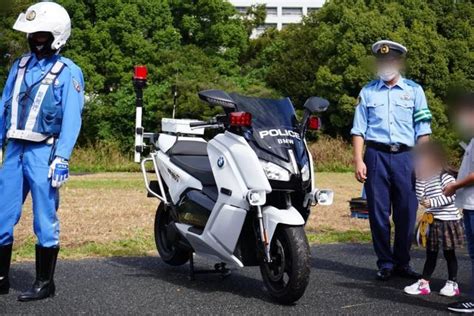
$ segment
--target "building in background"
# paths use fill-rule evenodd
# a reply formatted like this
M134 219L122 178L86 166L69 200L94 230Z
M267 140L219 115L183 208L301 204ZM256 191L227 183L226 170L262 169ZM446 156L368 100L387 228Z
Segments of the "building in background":
M303 16L305 16L316 10L320 9L326 0L229 0L229 2L233 4L237 10L243 14L245 14L250 6L257 4L266 4L266 11L267 15L265 24L256 29L252 35L254 37L259 35L264 32L266 28L274 27L279 30L283 29L286 25L298 23L302 21Z

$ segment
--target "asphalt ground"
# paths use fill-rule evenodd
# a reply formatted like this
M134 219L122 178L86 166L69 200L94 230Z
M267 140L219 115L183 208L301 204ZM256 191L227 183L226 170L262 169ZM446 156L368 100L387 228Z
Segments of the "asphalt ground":
M446 305L454 299L442 297L436 293L444 284L447 273L444 260L439 260L432 284L432 295L424 297L411 297L403 294L402 289L410 280L395 278L387 282L381 282L374 279L375 258L371 246L366 244L313 245L312 250L313 257L310 283L303 298L292 306L282 306L273 302L264 288L258 268L246 268L234 271L230 277L223 279L215 275L198 275L195 281L188 281L188 266L172 267L166 265L157 257L91 259L76 261L59 261L57 269L56 278L57 294L55 298L39 302L21 303L16 301L16 296L30 285L34 278L34 262L18 263L12 266L12 290L9 295L0 296L0 314L11 314L73 315L80 314L94 315L183 314L255 314L336 315L340 314L387 315L397 314L410 315L423 313L446 314ZM460 287L462 291L468 289L470 262L464 251L458 257ZM424 261L424 252L416 249L413 253L413 266L420 272ZM201 258L196 258L196 268L209 268L213 263Z

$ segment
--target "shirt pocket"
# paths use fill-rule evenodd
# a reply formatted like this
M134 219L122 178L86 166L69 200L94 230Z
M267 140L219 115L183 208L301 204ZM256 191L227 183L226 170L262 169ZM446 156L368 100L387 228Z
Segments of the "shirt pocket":
M384 114L384 105L383 103L369 102L371 103L367 103L368 119L369 124L379 123L383 120Z
M413 102L400 100L395 103L395 120L398 120L406 122L413 122L413 116L414 106Z

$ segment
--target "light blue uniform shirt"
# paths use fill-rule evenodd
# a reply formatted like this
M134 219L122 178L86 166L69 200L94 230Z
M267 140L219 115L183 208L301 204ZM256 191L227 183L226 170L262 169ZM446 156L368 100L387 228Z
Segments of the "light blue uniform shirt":
M410 80L400 77L399 81L391 88L386 85L382 80L374 80L362 88L359 97L359 103L356 108L351 134L361 136L367 141L373 141L390 145L395 144L402 144L413 147L420 136L431 134L430 120L422 120L415 123L414 114L423 109L427 111L428 107L425 95L421 86Z
M65 64L64 68L54 82L54 96L57 104L61 104L63 115L61 130L57 142L55 155L66 159L70 158L81 128L81 116L84 104L84 80L82 72L80 68L70 60L61 56L53 56L49 58L38 60L33 53L27 66L24 81L29 86L35 83L39 80L48 72L58 59ZM6 133L5 126L5 105L13 96L13 92L18 69L19 60L17 60L10 71L0 102L0 145L2 147Z

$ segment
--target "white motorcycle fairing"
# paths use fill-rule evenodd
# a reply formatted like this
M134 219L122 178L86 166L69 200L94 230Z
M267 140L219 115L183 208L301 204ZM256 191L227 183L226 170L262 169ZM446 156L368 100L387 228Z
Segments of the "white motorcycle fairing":
M208 152L211 165L219 192L218 198L207 223L202 233L195 232L190 225L180 223L176 224L177 228L189 242L197 254L214 256L227 263L243 268L243 263L233 254L240 236L241 231L250 206L247 197L248 190L260 190L270 194L271 187L257 156L244 138L229 132L223 134L218 135L208 143ZM304 225L304 220L297 210L292 207L288 209L281 210L271 206L263 207L263 214L264 222L267 226L270 242L276 229L279 224L292 225Z
M200 181L193 177L177 166L171 162L169 157L159 150L156 155L157 165L160 174L167 185L169 194L173 203L177 204L180 200L181 196L187 189L192 188L199 190L202 190L202 185Z
M279 209L272 206L264 206L263 209L263 218L264 222L268 235L270 241L272 240L275 232L278 225L281 224L292 226L301 226L305 224L304 220L300 213L292 206L286 209Z

